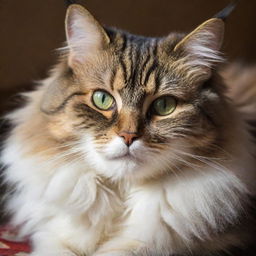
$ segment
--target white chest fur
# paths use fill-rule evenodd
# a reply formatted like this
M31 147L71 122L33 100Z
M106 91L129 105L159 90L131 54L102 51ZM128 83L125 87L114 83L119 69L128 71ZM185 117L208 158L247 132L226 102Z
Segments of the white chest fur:
M147 184L127 186L125 200L121 201L116 191L99 179L96 174L82 163L76 163L58 166L38 158L29 158L19 157L21 148L16 145L7 147L2 158L8 168L6 174L7 181L17 184L17 191L9 202L9 209L15 213L13 223L17 225L23 224L23 234L29 234L34 233L33 238L35 245L35 249L39 251L49 247L51 251L56 251L56 255L63 250L63 243L77 250L86 252L90 255L96 250L99 243L109 240L100 248L100 252L116 250L122 251L133 250L138 247L145 251L154 250L163 254L182 252L183 248L193 248L194 238L202 240L211 238L212 233L220 231L237 218L243 206L242 202L246 200L248 191L244 183L228 169L214 168L195 170L188 170L178 176L173 175L167 176L163 179L153 181ZM108 240L110 235L114 235L114 239Z

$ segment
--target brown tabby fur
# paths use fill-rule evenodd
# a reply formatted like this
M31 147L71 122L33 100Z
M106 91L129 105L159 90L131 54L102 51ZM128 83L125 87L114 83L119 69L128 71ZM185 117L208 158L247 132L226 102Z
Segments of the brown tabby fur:
M222 77L228 77L228 71L224 71L221 76L215 69L216 63L222 59L216 55L214 60L203 60L208 64L196 62L196 57L187 50L187 42L199 40L201 35L209 31L213 34L219 34L217 41L209 43L214 53L218 51L222 41L223 33L223 21L216 18L208 20L188 35L174 33L162 38L151 38L133 35L120 30L109 28L103 29L85 10L79 9L85 13L101 35L99 48L96 44L83 63L77 62L75 54L70 46L62 55L58 64L52 71L50 75L37 90L27 94L28 104L23 108L9 115L14 125L11 140L16 141L26 141L21 153L24 159L38 156L46 162L77 144L85 133L92 134L97 151L101 152L106 143L122 132L136 133L152 153L160 155L167 152L170 147L175 148L176 143L183 144L193 153L202 158L198 159L188 154L176 159L175 164L170 163L165 170L157 172L138 174L128 174L120 180L116 180L112 177L99 177L100 182L112 190L122 201L126 200L125 188L120 188L125 182L143 185L163 180L190 165L205 167L206 163L202 159L217 159L220 165L225 162L230 155L237 154L233 139L241 131L237 128L241 121L227 98L229 94L236 100L237 96L227 92L225 84ZM238 240L236 228L229 223L225 223L228 232L219 236L220 230L214 231L209 227L212 241L204 243L195 237L197 251L215 251L224 249L230 245L240 245L241 241L247 240L247 235L242 235ZM152 102L163 95L170 95L176 99L177 107L171 115L165 116L155 115L152 109ZM92 101L92 95L95 90L105 90L115 98L116 103L110 110L104 111L97 108ZM83 152L77 151L55 160L57 165L73 162L83 157ZM54 173L54 169L47 169L45 176L49 177ZM97 245L108 239L108 235L103 234ZM247 204L247 194L242 204ZM115 220L117 212L112 216ZM124 216L120 213L119 220Z

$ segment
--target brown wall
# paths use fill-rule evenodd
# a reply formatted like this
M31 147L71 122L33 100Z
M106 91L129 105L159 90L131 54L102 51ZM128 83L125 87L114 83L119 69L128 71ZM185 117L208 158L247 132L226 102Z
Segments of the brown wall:
M64 24L65 6L63 0L0 0L0 108L6 106L6 103L12 101L11 95L15 92L29 88L33 81L44 78L49 67L53 64L56 57L55 48L60 47L65 38L64 31ZM87 8L104 24L118 27L129 30L130 32L147 35L154 36L164 35L171 31L190 31L196 26L216 13L231 1L227 0L126 0L89 0L84 1ZM239 5L227 22L224 46L224 51L230 60L239 59L247 62L256 60L256 0L243 0Z

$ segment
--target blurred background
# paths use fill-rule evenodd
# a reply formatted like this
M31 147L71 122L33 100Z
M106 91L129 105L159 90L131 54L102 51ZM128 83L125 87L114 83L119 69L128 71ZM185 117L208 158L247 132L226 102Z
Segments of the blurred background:
M64 27L64 20L66 7L64 0L0 0L0 114L5 113L14 100L13 96L18 92L30 89L35 81L43 78L47 75L47 71L56 61L57 54L55 49L62 46L62 44L65 40ZM188 32L207 19L211 17L228 4L230 0L127 0L109 0L105 1L101 0L78 0L103 24L125 29L133 33L141 34L151 36L160 36L165 35L172 31L177 31ZM256 61L256 20L255 16L256 8L256 0L242 0L227 22L225 40L223 50L229 61L238 60L248 64Z

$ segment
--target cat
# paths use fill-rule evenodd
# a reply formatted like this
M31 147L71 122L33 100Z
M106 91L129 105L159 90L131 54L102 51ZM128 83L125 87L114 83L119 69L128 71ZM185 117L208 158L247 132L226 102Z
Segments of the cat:
M1 161L6 167L4 174L5 182L14 188L8 198L7 209L12 216L12 225L20 227L20 236L30 236L33 250L31 256L49 256L76 255L97 256L210 255L227 251L231 248L243 246L255 232L251 214L251 200L255 195L255 146L245 114L241 114L234 101L228 98L226 86L217 69L223 58L220 51L224 33L224 22L220 17L211 18L188 34L173 33L159 39L133 35L119 29L105 28L82 6L75 4L69 6L66 16L66 28L67 46L62 48L59 62L44 81L33 91L24 94L27 103L7 116L13 127L3 147Z

